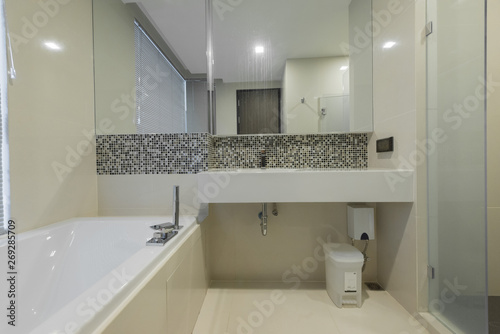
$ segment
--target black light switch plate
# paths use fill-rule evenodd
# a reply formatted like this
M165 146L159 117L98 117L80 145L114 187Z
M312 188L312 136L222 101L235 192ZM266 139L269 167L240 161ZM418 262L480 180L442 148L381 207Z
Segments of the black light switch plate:
M381 139L376 141L376 152L378 153L389 152L393 152L394 150L394 138L392 137L387 138Z

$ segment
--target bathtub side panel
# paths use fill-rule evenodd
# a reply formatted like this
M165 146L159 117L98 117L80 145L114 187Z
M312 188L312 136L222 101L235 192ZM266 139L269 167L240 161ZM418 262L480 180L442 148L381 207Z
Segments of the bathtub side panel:
M208 286L208 275L206 271L206 264L204 250L204 234L198 225L195 231L151 280L127 305L110 323L102 333L107 334L137 333L160 334L172 334L191 333L193 329L204 299Z
M205 265L202 238L199 238L193 246L189 253L181 264L169 278L167 281L167 333L176 334L188 334L192 333L207 291Z

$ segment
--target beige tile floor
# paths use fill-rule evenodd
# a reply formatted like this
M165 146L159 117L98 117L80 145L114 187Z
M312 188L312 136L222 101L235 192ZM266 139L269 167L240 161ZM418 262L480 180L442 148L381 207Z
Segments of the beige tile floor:
M370 333L393 334L428 333L387 292L383 291L363 291L363 304L361 308L351 307L337 308L330 299L326 291L324 283L301 283L299 289L290 289L290 284L279 283L233 282L214 282L208 291L194 330L192 334L325 334Z

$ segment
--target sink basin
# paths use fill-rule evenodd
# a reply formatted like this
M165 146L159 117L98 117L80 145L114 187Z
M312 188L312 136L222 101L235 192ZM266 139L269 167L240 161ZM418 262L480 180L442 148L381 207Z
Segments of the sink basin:
M414 172L410 170L374 169L295 169L272 168L265 169L256 168L250 169L216 170L198 173L198 188L202 202L211 203L299 202L413 202L413 184Z
M209 170L208 173L262 173L278 173L295 172L311 170L311 169L281 168L268 168L264 169L258 168L239 168L237 169L219 169Z

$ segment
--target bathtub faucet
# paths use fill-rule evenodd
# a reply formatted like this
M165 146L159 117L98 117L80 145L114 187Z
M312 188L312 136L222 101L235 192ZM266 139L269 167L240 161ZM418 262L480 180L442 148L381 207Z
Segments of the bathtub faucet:
M175 185L173 189L173 213L174 227L177 231L178 230L184 226L179 226L179 186L177 185Z
M172 238L179 233L178 232L177 230L174 230L174 226L170 223L162 223L164 224L160 224L149 226L155 231L153 235L153 238L149 239L146 243L147 246L162 246Z
M179 229L183 227L179 225L179 186L175 185L173 189L173 211L172 218L173 222L162 223L150 226L151 229L155 230L153 237L146 242L147 245L155 245L162 246L177 234Z

